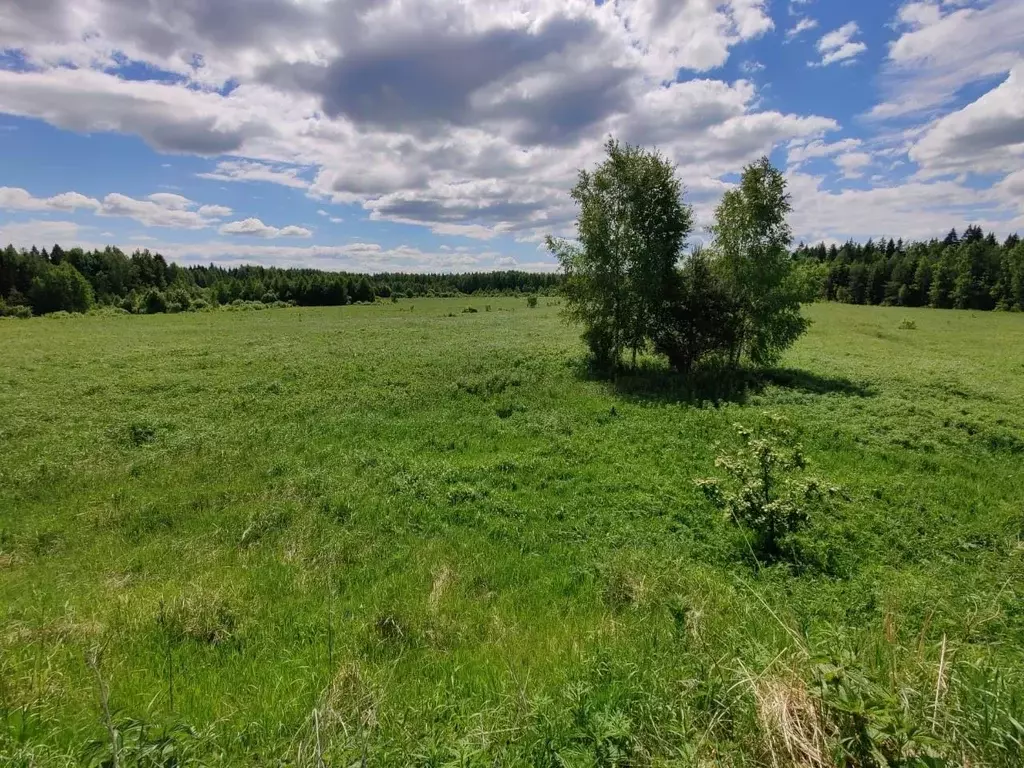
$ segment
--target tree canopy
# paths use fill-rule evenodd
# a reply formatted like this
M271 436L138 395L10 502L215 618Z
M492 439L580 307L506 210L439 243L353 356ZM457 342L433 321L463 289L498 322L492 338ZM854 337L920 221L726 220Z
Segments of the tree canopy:
M648 348L667 357L672 366L684 372L705 358L720 356L737 365L744 356L757 365L770 364L806 330L807 322L799 312L806 282L795 272L789 249L792 237L786 218L791 209L783 175L765 158L745 168L739 187L726 193L717 210L712 244L706 251L684 252L693 227L693 209L683 201L683 185L671 164L658 153L609 141L606 159L593 171L582 170L572 196L580 208L575 242L549 238L548 245L564 269L568 319L582 324L592 359L602 370L621 365L623 352L631 350L635 366L637 353Z

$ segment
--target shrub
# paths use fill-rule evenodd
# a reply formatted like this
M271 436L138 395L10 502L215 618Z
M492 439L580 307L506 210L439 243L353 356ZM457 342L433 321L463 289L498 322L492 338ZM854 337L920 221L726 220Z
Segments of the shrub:
M653 343L656 351L666 356L673 368L682 373L687 373L706 356L730 349L736 335L736 307L721 281L713 274L710 263L700 250L693 252L681 271L679 287L676 296L666 303L653 334Z
M727 513L730 520L742 530L753 554L760 560L771 562L787 559L794 563L799 561L800 542L797 535L807 526L810 508L822 499L826 492L819 481L809 478L801 481L794 476L806 468L806 462L799 446L788 446L771 436L757 437L750 429L735 425L744 446L734 454L720 456L715 463L732 480L727 490L718 479L697 480L697 485L711 502ZM829 489L827 493L836 493L837 489Z
M899 328L901 330L916 330L917 328L916 322L912 320L905 319L900 323Z
M536 308L538 304L538 300L536 296L529 296L527 299L527 306L530 308Z
M94 302L92 286L71 264L65 262L57 266L47 266L34 278L29 295L33 311L37 314L45 314L58 311L77 312L84 312L91 308Z
M8 317L22 319L27 319L33 316L31 307L23 305L4 305L0 304L0 317Z
M147 292L143 302L143 307L146 314L154 314L167 312L168 308L168 303L164 294L156 289L152 289Z

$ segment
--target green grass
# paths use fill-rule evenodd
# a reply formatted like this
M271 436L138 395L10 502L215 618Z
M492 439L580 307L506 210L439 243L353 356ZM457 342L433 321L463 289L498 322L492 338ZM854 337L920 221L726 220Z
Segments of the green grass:
M110 726L121 732L120 765L158 765L152 749L208 765L338 765L585 765L812 764L882 750L890 759L932 755L956 764L1020 765L1024 710L1024 315L821 305L806 308L814 327L776 369L732 386L711 379L685 387L651 365L612 384L587 377L577 330L561 324L555 300L461 299L357 307L0 322L0 764L43 766L100 761L111 752L97 677L109 690ZM719 474L714 459L736 447L734 423L758 427L776 415L789 420L810 461L810 473L841 489L842 499L813 519L811 531L832 563L826 572L757 567L731 524L703 498L694 480ZM99 647L97 671L85 661Z

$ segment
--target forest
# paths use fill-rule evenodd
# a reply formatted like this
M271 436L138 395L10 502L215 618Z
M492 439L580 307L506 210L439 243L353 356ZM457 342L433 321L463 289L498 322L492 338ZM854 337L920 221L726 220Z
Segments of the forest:
M128 255L113 245L97 251L62 247L19 249L10 244L0 251L0 315L27 317L60 311L83 312L97 306L115 307L133 314L192 311L235 303L288 304L302 306L334 306L394 298L535 294L548 295L558 292L564 284L563 274L507 271L446 274L384 273L370 275L309 269L288 269L247 265L242 267L180 266L144 249ZM970 224L959 235L955 229L942 239L912 242L892 239L840 245L798 245L791 257L808 284L807 298L854 304L987 310L1024 310L1024 244L1015 233L1000 243L994 235Z
M943 240L933 239L926 242L883 241L860 244L799 246L793 256L806 266L820 299L856 304L988 310L1024 310L1024 245L1016 234L1009 235L1001 245L993 234L971 224L959 235L954 228Z
M135 314L191 311L238 302L271 305L280 302L301 306L332 306L370 302L376 299L478 295L551 294L561 281L557 275L511 271L452 274L379 273L374 275L256 266L225 268L214 265L184 267L167 261L161 254L143 250L128 255L113 245L100 250L67 249L55 244L50 250L36 248L18 250L11 245L0 251L0 315L26 316L46 314L57 311L84 312L96 306L114 307Z

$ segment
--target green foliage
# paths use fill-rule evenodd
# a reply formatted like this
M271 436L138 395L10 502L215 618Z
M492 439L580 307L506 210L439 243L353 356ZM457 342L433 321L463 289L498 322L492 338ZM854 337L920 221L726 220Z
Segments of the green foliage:
M203 765L197 756L201 742L200 734L186 724L176 724L169 727L157 726L142 720L121 717L114 725L113 734L116 744L112 744L109 738L92 740L85 748L85 764L90 768L113 768L117 766L135 768L181 768L192 765Z
M682 373L689 373L695 365L709 356L731 349L738 331L736 303L721 280L714 274L712 261L698 248L685 262L680 271L677 293L666 301L653 332L653 344L655 351L666 356L674 369Z
M848 303L982 310L1022 310L1024 306L1024 251L1017 235L1011 235L1000 245L991 234L985 235L979 227L971 226L960 236L925 242L888 241L877 245L872 241L862 244L850 242L840 247L820 245L809 247L801 245L794 254L800 269L807 275L812 275L817 298Z
M146 314L155 314L168 312L168 304L167 299L164 293L154 288L147 292L143 301L143 307Z
M527 306L532 309L538 307L538 300L536 296L532 295L527 297Z
M32 309L35 314L45 314L59 311L76 312L85 312L92 306L94 301L92 288L88 282L74 267L67 263L63 263L58 266L45 266L34 279L29 294Z
M678 280L676 266L693 225L692 209L682 201L682 186L671 163L660 154L610 140L606 146L607 159L593 171L581 170L571 196L579 207L576 243L548 237L548 249L556 256L565 275L566 316L584 326L584 337L596 366L605 370L617 367L624 351L631 350L634 356L647 346L667 299L676 293Z
M734 364L746 354L755 365L771 365L807 330L808 322L801 314L800 306L807 293L805 277L794 270L789 251L793 235L786 219L792 208L784 176L766 157L744 168L739 186L726 192L716 211L713 228L716 267L736 305L736 333L729 353Z
M0 250L0 299L10 307L28 305L33 282L54 267L67 265L81 275L91 287L96 302L133 312L146 311L145 296L153 290L164 294L166 300L160 312L180 312L197 310L197 302L205 302L206 306L228 305L238 301L278 307L280 301L289 306L341 306L351 302L370 303L376 298L427 296L554 294L563 280L559 274L513 271L457 274L393 274L363 275L304 269L284 269L245 265L228 269L211 265L184 268L144 249L128 255L113 247L90 251L75 247L67 251L55 245L49 256L37 248L22 251L9 246ZM82 311L61 306L56 311Z
M480 314L460 315L465 297L337 307L225 311L144 317L88 313L57 322L0 322L0 765L67 768L113 757L94 679L82 656L98 643L123 767L147 750L176 753L185 766L328 766L489 765L869 765L871 760L1017 768L1024 763L1024 559L1021 547L1024 315L819 303L803 309L816 322L775 368L732 378L732 388L700 390L703 369L684 380L652 360L612 381L595 381L573 364L586 350L553 301L526 312L522 294L475 300ZM784 457L796 447L763 414L786 418L813 468L776 473L782 484L823 477L843 491L803 505L807 520L793 535L800 567L785 546L776 566L751 567L742 529L705 501L692 478L717 474L723 494L740 486L713 461L736 453L735 423L762 427ZM198 735L161 742L176 723L190 723ZM127 722L147 723L137 751ZM816 567L834 549L841 568Z
M697 485L710 501L728 514L730 520L744 530L752 552L759 560L770 562L782 559L799 562L799 541L796 535L807 525L810 510L820 502L827 491L818 480L798 478L807 465L800 446L785 445L778 436L768 435L758 436L747 428L736 425L737 432L744 444L737 453L717 457L715 464L732 480L730 486L725 487L716 479L699 480ZM786 435L787 431L776 428L775 435Z

